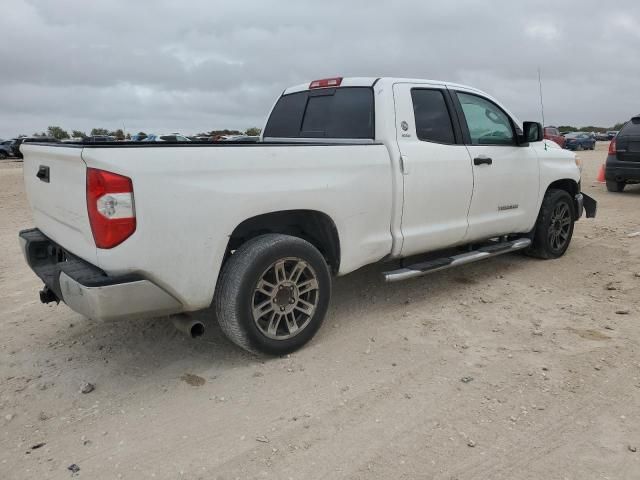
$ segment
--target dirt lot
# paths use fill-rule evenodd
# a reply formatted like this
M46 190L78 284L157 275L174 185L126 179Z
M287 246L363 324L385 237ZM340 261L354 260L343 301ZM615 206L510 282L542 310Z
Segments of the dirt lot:
M640 230L640 185L622 194L610 194L593 180L607 148L603 143L596 152L580 152L586 164L583 190L599 200L598 219L579 221L569 253L558 261L543 261L512 255L394 285L384 285L379 274L383 267L367 268L336 281L333 306L323 328L309 346L288 358L254 358L231 345L213 324L201 340L184 339L165 318L111 323L88 321L63 306L44 306L36 298L40 283L27 268L18 248L17 231L32 224L23 189L21 164L3 161L0 170L0 479L84 478L167 479L259 478L450 479L640 479L640 238L627 235ZM86 381L95 385L95 391L84 394L79 391ZM79 469L75 475L67 468L74 463Z

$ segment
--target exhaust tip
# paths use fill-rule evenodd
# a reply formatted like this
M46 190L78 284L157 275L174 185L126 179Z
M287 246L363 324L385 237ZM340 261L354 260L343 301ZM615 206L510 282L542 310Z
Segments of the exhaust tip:
M194 319L188 314L179 314L171 317L173 323L177 330L178 330L187 336L191 338L196 338L200 337L204 335L205 329L204 323L198 320Z
M191 338L195 338L200 337L205 334L204 333L205 329L204 324L199 322L196 322L191 326L190 333Z

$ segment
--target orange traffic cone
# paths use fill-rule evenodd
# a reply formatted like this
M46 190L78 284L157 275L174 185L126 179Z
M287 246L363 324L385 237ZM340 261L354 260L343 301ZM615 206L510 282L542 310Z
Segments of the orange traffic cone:
M596 181L600 183L605 183L605 165L603 162L600 167L598 171L598 173Z

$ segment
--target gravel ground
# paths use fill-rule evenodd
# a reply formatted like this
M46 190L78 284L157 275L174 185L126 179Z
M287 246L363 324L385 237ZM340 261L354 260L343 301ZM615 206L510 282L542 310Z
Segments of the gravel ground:
M335 296L326 323L309 346L285 358L256 358L232 346L213 323L201 340L189 340L176 332L166 318L105 323L86 320L62 305L41 305L36 294L41 286L20 255L16 234L33 223L24 194L21 163L0 161L0 475L1 479L86 478L232 479L236 478L313 479L338 478L369 479L636 479L640 477L640 238L627 235L640 230L640 185L620 194L609 193L593 179L606 154L606 143L593 152L580 152L585 164L583 190L599 200L598 219L579 221L568 254L556 261L541 261L515 254L389 286L380 279L381 266L369 267L335 281ZM210 311L198 314L208 320Z

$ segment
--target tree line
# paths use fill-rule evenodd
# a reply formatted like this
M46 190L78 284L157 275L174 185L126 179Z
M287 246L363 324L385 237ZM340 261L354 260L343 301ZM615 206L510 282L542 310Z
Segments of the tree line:
M562 125L557 127L561 134L572 132L595 132L604 133L608 131L620 131L626 122L616 123L612 128L606 127L588 126L582 127L578 127L567 125Z
M49 126L45 132L35 132L32 136L43 136L52 137L61 140L73 138L86 138L89 136L112 136L119 140L131 140L131 134L123 132L123 129L110 130L105 128L93 128L88 136L84 131L72 130L71 133L59 126ZM251 127L244 132L237 130L224 129L198 133L197 136L204 136L213 137L225 135L242 135L257 136L261 134L261 129L256 127ZM137 133L137 139L143 139L147 137L147 133L141 131Z

